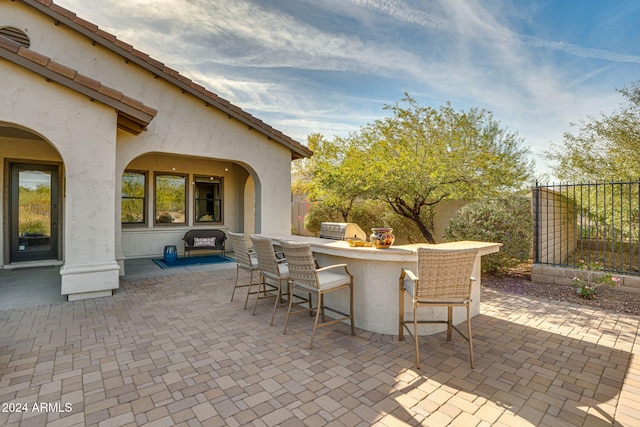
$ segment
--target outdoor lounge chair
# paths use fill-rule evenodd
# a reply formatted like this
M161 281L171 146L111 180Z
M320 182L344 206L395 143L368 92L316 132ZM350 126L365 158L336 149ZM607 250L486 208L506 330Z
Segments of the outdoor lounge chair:
M442 323L447 324L447 341L451 341L451 332L453 328L468 341L471 369L474 365L470 314L471 292L471 283L475 280L472 276L473 268L478 249L447 250L428 248L417 248L418 264L418 277L410 270L402 268L399 280L399 340L404 341L404 328L414 338L415 344L416 366L420 368L418 324L429 323ZM435 306L446 306L448 310L447 320L417 320L417 310L421 307L433 307ZM467 337L452 324L453 312L455 306L465 307L467 312ZM413 318L405 321L404 296L406 291L412 299ZM413 333L408 326L413 324Z

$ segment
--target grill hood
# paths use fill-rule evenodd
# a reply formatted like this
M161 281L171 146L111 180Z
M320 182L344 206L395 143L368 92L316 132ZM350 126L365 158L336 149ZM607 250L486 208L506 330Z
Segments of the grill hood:
M367 234L356 224L347 222L343 223L333 222L321 222L319 237L334 240L345 240L349 239L367 241Z

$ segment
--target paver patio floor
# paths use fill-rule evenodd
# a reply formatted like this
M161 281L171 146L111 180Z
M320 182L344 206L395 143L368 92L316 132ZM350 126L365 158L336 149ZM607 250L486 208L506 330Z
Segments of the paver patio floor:
M443 333L421 340L422 370L414 369L413 341L399 342L393 337L357 330L357 337L350 336L348 325L336 325L320 329L313 350L307 349L312 320L305 316L293 317L287 336L282 334L285 310L279 310L274 327L269 326L271 304L262 301L255 316L244 310L242 296L229 303L236 269L223 270L122 281L122 286L113 297L0 310L0 425L21 426L229 425L336 426L376 425L553 426L640 426L640 366L637 339L639 318L577 306L497 293L483 288L481 314L472 320L476 368L470 370L466 341L455 336L448 344Z

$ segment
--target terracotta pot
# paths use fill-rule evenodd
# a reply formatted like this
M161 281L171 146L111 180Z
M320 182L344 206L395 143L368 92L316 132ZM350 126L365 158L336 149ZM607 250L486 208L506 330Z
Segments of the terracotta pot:
M395 236L392 234L393 228L372 228L372 233L370 237L370 241L374 247L380 249L389 248L393 244L395 240Z

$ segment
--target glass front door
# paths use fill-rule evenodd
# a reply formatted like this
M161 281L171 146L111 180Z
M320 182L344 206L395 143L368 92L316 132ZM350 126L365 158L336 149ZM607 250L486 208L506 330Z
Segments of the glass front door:
M10 256L11 262L50 259L57 259L58 251L58 217L59 213L58 178L58 167L51 165L25 164L13 163L11 167L10 193L11 197L11 252Z

